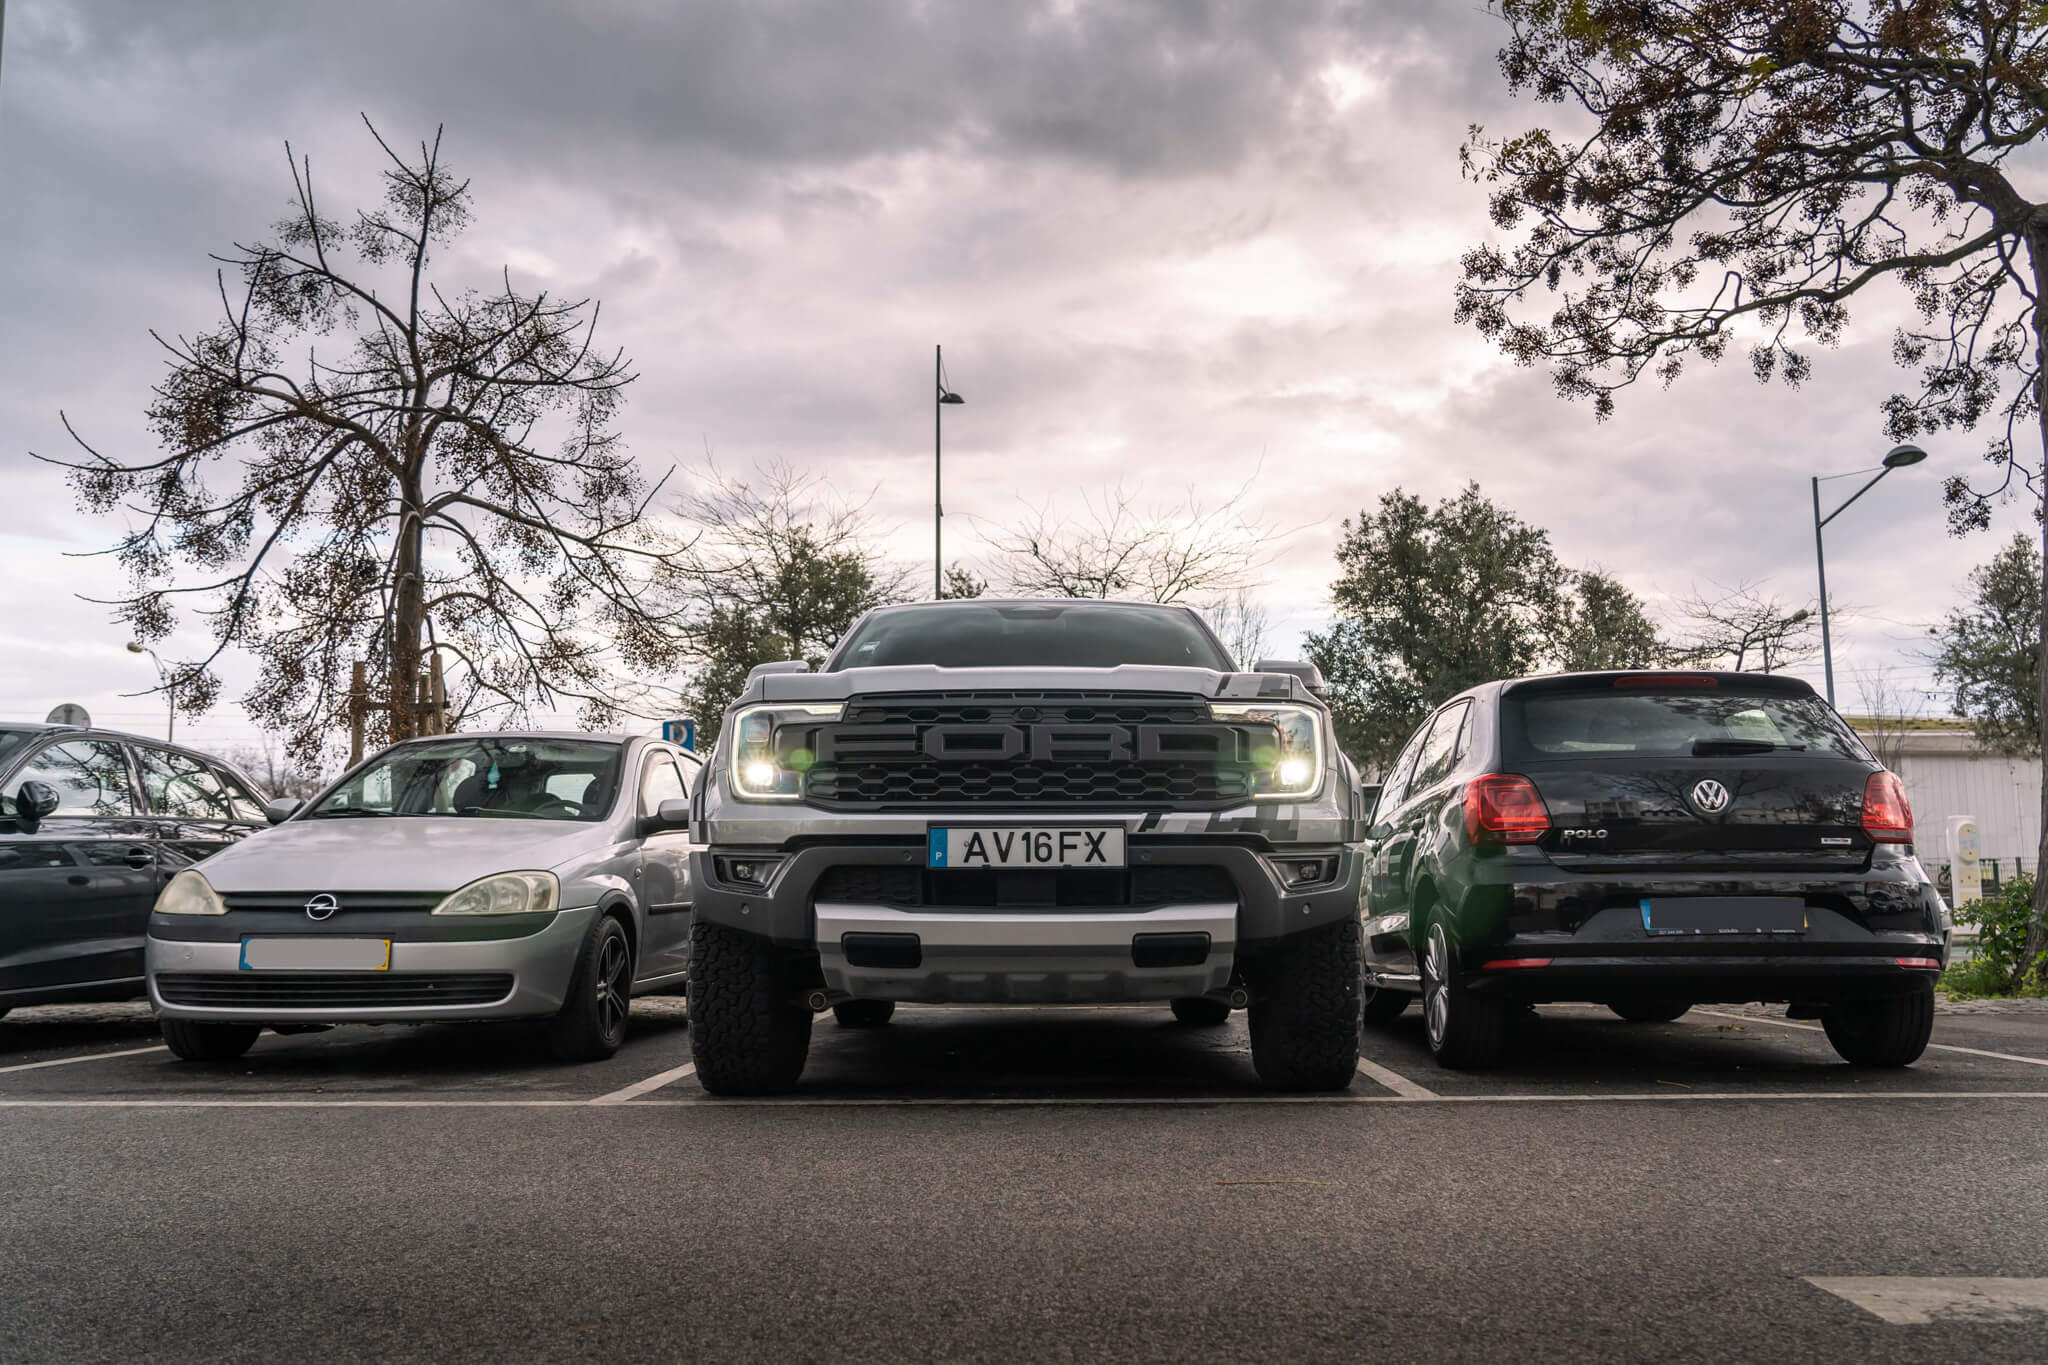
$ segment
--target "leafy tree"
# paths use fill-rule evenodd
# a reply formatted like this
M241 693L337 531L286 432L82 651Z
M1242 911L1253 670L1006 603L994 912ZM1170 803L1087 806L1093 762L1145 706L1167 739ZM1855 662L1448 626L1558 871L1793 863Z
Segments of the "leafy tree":
M1330 631L1306 637L1307 655L1327 677L1341 746L1365 767L1382 770L1429 708L1469 686L1557 667L1635 666L1657 662L1655 633L1634 596L1604 573L1575 574L1559 563L1546 533L1491 503L1474 484L1433 508L1398 488L1382 496L1377 510L1346 521L1337 554L1340 573L1331 590L1337 618Z
M692 534L690 544L667 565L668 587L682 603L692 675L679 697L686 711L697 719L702 745L716 740L724 712L743 689L748 671L759 663L801 658L817 667L853 622L869 608L901 599L905 574L885 564L863 506L832 503L815 476L802 474L785 464L771 464L749 481L728 476L713 465L704 472L701 489L679 500L674 510Z
M1932 660L1936 682L1953 690L1955 712L1970 719L1980 740L2005 753L2040 756L2040 645L2042 625L2042 554L2025 535L2016 534L1990 561L1969 573L1971 601L1950 613L1933 632L1937 648Z
M1791 608L1747 581L1712 598L1698 591L1679 601L1679 614L1688 624L1688 636L1671 647L1672 661L1699 666L1772 673L1817 654L1817 613L1809 606Z
M308 163L293 162L294 208L270 238L218 256L221 315L205 332L160 341L170 360L147 414L163 455L120 462L79 441L86 458L65 464L82 505L91 512L135 511L137 522L111 549L133 588L114 613L141 641L163 640L175 627L179 600L197 604L213 639L207 652L172 663L166 685L176 707L196 716L217 697L216 661L232 648L254 655L261 677L243 701L256 723L285 734L294 763L313 770L329 737L345 728L350 664L367 660L380 709L369 718L374 738L404 738L419 730L418 685L430 647L447 656L456 711L514 716L574 699L590 724L614 719L632 699L618 677L669 671L679 652L675 619L652 597L651 578L668 553L641 516L652 493L611 427L632 374L622 356L595 348L596 307L502 284L486 290L440 287L428 267L470 221L470 188L441 161L439 138L405 158L385 144L384 200L342 224L321 212Z
M947 568L940 596L941 600L953 600L977 598L986 595L990 586L987 580L979 576L971 569L957 563Z
M1650 371L1669 383L1693 355L1715 362L1744 330L1755 376L1798 384L1811 374L1810 344L1834 345L1846 332L1850 300L1880 282L1896 282L1915 314L1893 333L1893 357L1918 380L1884 404L1892 438L1988 426L1989 486L1952 476L1944 491L1956 530L1987 526L1993 505L2010 494L2047 492L2042 299L2048 295L2048 205L2023 189L2012 168L2048 128L2048 24L2037 0L1494 0L1510 29L1500 66L1511 88L1591 117L1584 137L1537 128L1495 140L1474 129L1461 154L1469 173L1491 186L1492 223L1513 240L1466 253L1456 312L1523 364L1548 364L1558 391L1610 413L1616 393ZM1518 306L1539 291L1556 297L1546 317L1518 317ZM2037 882L2036 925L2048 924L2048 878ZM2048 790L2044 790L2042 855L2048 858Z

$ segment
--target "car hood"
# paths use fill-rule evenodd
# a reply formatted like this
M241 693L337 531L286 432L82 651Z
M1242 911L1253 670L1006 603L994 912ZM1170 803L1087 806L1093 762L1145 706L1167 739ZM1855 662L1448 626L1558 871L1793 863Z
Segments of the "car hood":
M741 702L835 700L865 694L911 692L1058 691L1192 694L1221 699L1288 699L1318 706L1322 704L1290 674L1223 673L1199 668L1143 665L1125 665L1109 669L1041 667L955 668L924 665L848 669L817 674L789 673L764 675L751 680Z
M205 860L199 869L216 889L225 892L302 891L450 891L494 872L553 868L587 851L611 846L608 824L552 821L422 817L364 818L291 821L260 833Z

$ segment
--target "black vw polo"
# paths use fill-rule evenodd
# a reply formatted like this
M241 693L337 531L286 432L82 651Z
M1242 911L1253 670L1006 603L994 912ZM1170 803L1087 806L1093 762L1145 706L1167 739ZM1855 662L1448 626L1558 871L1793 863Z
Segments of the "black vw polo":
M1932 1029L1934 982L1948 958L1948 913L1915 855L1906 791L1807 683L1782 676L1686 671L1571 674L1486 684L1446 702L1409 739L1379 794L1368 845L1365 1018L1385 1024L1421 995L1430 1049L1446 1067L1492 1064L1524 1003L1601 1002L1631 1021L1671 1021L1698 1002L1788 1002L1790 1017L1819 1019L1839 1054L1858 1065L1906 1065L1921 1056Z

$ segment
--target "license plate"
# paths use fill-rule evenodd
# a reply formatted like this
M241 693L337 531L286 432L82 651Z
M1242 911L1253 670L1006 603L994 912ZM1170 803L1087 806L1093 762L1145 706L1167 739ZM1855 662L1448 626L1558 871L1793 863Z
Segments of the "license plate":
M1786 897L1689 897L1685 898L1643 898L1640 903L1645 931L1653 935L1798 934L1807 931L1807 910L1803 899Z
M1013 868L1123 868L1126 864L1125 831L1121 826L1000 826L992 827L932 827L929 831L928 866L937 869Z
M242 943L240 966L242 970L283 971L389 970L391 942L385 939L309 937L247 938Z

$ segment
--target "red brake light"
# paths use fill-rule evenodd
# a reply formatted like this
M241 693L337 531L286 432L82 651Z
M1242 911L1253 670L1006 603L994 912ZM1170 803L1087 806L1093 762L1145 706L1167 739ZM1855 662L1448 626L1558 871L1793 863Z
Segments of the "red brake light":
M1514 959L1500 959L1488 961L1482 964L1482 969L1539 968L1549 966L1553 959L1547 958L1516 958Z
M1489 774L1475 779L1467 786L1465 796L1465 820L1468 837L1475 844L1525 843L1537 841L1551 827L1547 810L1534 784L1525 777L1513 774Z
M1692 674L1643 674L1626 676L1616 679L1614 686L1618 688L1643 687L1686 687L1709 688L1718 687L1718 679L1710 675Z
M1864 831L1873 841L1907 843L1913 840L1912 815L1909 801L1903 784L1894 773L1884 771L1873 774L1867 779L1862 808L1861 821Z

